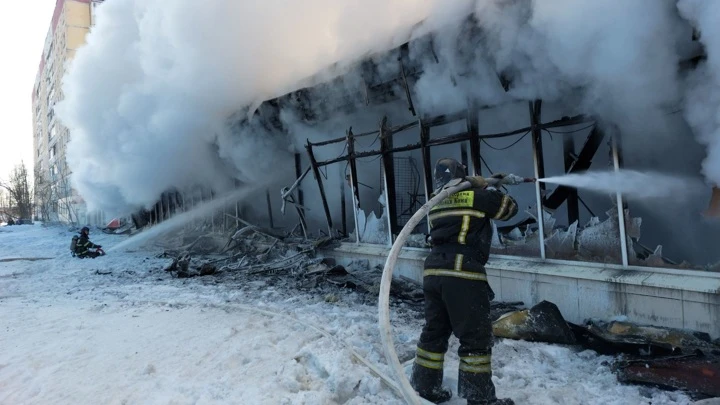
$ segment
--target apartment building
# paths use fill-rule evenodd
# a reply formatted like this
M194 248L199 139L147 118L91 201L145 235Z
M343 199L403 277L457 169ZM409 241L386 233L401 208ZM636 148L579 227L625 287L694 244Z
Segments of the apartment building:
M32 93L34 165L36 181L36 199L37 205L35 216L43 220L83 223L97 223L102 221L101 214L88 215L81 197L72 190L69 177L70 171L66 164L65 151L70 135L55 117L54 107L63 97L61 85L67 62L74 57L76 51L85 43L85 39L93 23L94 11L103 0L57 0L54 12L46 38Z

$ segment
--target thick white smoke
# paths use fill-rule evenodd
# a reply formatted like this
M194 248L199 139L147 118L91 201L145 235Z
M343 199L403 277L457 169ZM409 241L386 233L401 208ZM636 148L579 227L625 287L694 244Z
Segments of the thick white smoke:
M435 48L440 64L428 58L413 93L419 113L447 112L464 107L471 96L488 105L539 98L566 104L571 111L592 114L621 127L628 138L648 129L651 122L662 128L664 115L682 98L684 83L678 78L679 44L689 25L679 17L676 0L454 0L376 0L234 1L210 0L203 2L112 0L100 6L96 25L69 68L64 84L65 101L57 107L59 116L72 133L68 154L75 186L90 204L105 209L126 209L153 203L162 190L201 183L221 190L237 180L255 182L289 156L292 141L259 128L229 129L226 118L239 111L251 111L262 101L309 84L305 80L338 61L337 73L369 53L387 50L425 32L435 32ZM688 116L707 144L717 137L720 78L714 75L715 88L703 97L699 89L688 96ZM699 6L719 7L713 0L680 0L684 16L700 23L706 45L718 40L710 11ZM714 109L702 110L693 102L715 96ZM712 51L707 69L717 73L719 56ZM498 72L512 81L509 93L500 86ZM717 176L720 168L706 163L709 176ZM474 43L468 40L470 28L481 32ZM527 125L528 116L518 117L517 126ZM464 18L474 12L477 20L468 24ZM719 162L720 158L712 154L708 161Z
M125 210L154 203L161 192L169 188L205 183L220 189L231 184L232 176L255 181L278 164L280 141L263 138L264 134L250 132L239 138L231 136L225 122L232 113L292 89L301 80L337 61L354 60L370 50L390 48L406 41L413 24L427 16L431 1L385 0L239 1L210 0L199 2L112 0L99 6L95 25L68 69L63 86L65 99L57 108L58 116L72 133L67 158L73 173L73 184L91 206L106 209Z
M707 147L707 156L703 164L704 175L716 185L720 185L720 2L713 0L679 0L678 7L683 16L694 23L700 32L700 39L706 49L707 61L701 63L698 68L691 72L688 78L685 106L685 117L693 128L698 140Z
M564 101L572 105L575 95L580 97L579 109L631 130L638 120L644 125L653 120L662 120L665 112L677 102L680 96L677 73L679 58L676 48L683 24L678 15L674 0L559 0L525 1L473 1L467 12L475 12L484 42L460 45L462 55L458 57L458 43L467 27L459 24L442 28L446 35L440 39L442 57L451 63L450 70L462 84L457 87L467 94L456 94L452 104L462 105L466 96L474 96L485 104L492 105L504 102L511 98L529 100L540 98L546 101ZM448 85L439 98L433 90L448 82L446 72L436 67L420 81L421 99L433 107L447 104ZM512 80L510 93L506 94L500 85L497 74L502 72ZM451 64L456 60L469 61L468 65Z

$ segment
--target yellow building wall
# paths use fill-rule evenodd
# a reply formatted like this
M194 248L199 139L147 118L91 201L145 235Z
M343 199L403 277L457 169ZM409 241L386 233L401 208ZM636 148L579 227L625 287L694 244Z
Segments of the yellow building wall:
M67 31L66 38L66 49L71 50L77 49L85 43L85 38L89 30L91 19L90 3L82 3L69 0L65 2L64 13L64 18Z
M73 26L68 26L67 31L67 39L66 46L68 50L76 50L81 46L85 44L85 38L88 32L89 32L88 28L77 27Z
M70 0L66 0L64 9L66 22L68 26L90 27L91 15L90 4Z

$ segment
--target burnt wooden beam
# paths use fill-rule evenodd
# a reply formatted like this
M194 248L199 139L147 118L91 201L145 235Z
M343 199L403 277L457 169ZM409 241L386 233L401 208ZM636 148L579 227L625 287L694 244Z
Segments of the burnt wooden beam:
M427 200L429 201L431 195L434 190L434 185L432 171L431 151L429 145L428 145L430 137L430 128L421 124L420 137L420 142L422 157L424 181Z
M545 176L544 157L542 141L542 131L541 114L542 100L536 100L529 102L529 106L531 118L531 125L532 139L536 152L536 156L538 169L537 178L544 178ZM543 182L539 183L543 196L544 201L544 192L546 188L546 184Z
M582 172L588 170L592 164L592 160L605 138L605 134L602 130L595 126L588 136L583 146L575 159L566 166L566 173L573 173ZM553 210L558 208L571 194L574 188L563 186L558 186L545 200L544 205Z
M414 106L411 95L411 90L406 73L405 68L405 63L409 58L409 44L405 42L400 48L400 54L398 57L399 66L401 83L403 88L405 92L406 99L408 104L408 109L414 117L416 113Z
M467 147L466 143L462 142L461 144L460 142L460 148L461 164L462 164L464 168L464 172L467 177L468 173L468 156Z
M455 113L441 115L423 119L421 123L429 127L438 126L447 124L466 119L467 117L467 110L462 110Z
M419 123L414 121L406 124L400 125L396 127L390 128L387 129L387 136L391 136L395 134L406 130L417 126L418 124Z
M424 125L428 127L439 126L469 118L469 112L463 109L463 111L451 114L437 116L426 119L424 119L419 123L415 121L400 125L389 129L389 133L394 134L414 127L420 125ZM539 125L543 129L555 128L593 122L593 119L584 115L579 115L572 117L567 117L547 123ZM479 130L477 137L481 139L504 137L520 134L531 131L532 127L525 127L519 129L507 132L486 134L479 134ZM320 142L310 143L313 146L324 146L330 144L346 141L347 137L340 137ZM371 131L365 133L355 134L354 138L376 135L379 131ZM474 122L478 121L475 117L469 119ZM477 128L479 128L479 121L476 125L472 124ZM477 117L477 111L475 111L474 116ZM479 149L479 140L478 142L478 151ZM468 129L470 133L470 125Z
M544 166L544 160L542 144L541 111L542 100L535 100L528 103L531 122L532 140L532 147L535 178L540 179L545 177ZM537 212L537 218L540 256L542 260L546 259L544 219L544 201L545 197L544 193L545 187L544 183L537 181L535 184Z
M468 109L467 116L467 125L470 147L470 155L473 167L474 175L479 177L482 173L480 154L479 119L478 109L477 104L471 103Z
M347 229L346 206L345 187L345 183L346 181L343 174L340 177L340 194L341 200L340 198L341 212L341 231L343 236L348 236Z
M563 138L564 165L565 169L565 173L569 173L576 161L575 150L574 136L567 136ZM568 225L572 224L579 220L579 201L577 189L571 188L568 193L567 198L567 203Z
M594 122L593 118L583 115L578 115L573 117L566 117L547 123L541 124L538 126L542 129L546 129L562 127ZM482 139L498 138L521 134L531 131L533 128L531 126L506 132L486 134L478 135Z
M428 144L430 146L434 146L445 145L459 142L468 141L470 138L470 134L467 132L460 132L462 133L455 134L440 138L431 139Z
M295 163L296 179L299 179L304 176L302 169L301 157L300 153L295 153ZM303 192L299 184L297 188L298 194L298 204L304 207L304 197Z
M385 181L385 189L389 223L391 235L396 235L399 233L397 215L395 181L395 177L393 155L393 140L387 124L387 117L384 117L381 124L380 135L381 152Z
M440 138L427 140L427 146L436 146L449 144L466 141L470 138L469 137L467 132L462 132L462 133ZM421 143L419 143L393 148L386 151L389 153L395 153L415 150L423 148ZM352 156L356 159L381 155L383 154L383 150L372 150L370 151L355 153ZM344 161L350 160L350 153L347 155L325 161L317 162L317 165L320 167Z
M347 133L346 137L347 145L347 155L346 159L348 160L350 169L351 170L350 177L351 185L357 207L360 208L359 186L358 182L357 171L355 148L354 136L351 127ZM356 230L356 233L359 234L359 230Z
M322 146L335 143L345 142L347 139L347 137L338 137L340 138L335 138L330 140L314 143L310 142L312 146ZM380 131L374 130L376 131L365 132L367 133L356 134L352 137L357 138L368 136L375 135ZM416 125L417 124L412 124L412 126Z
M319 167L316 160L309 140L307 140L306 148L310 161L312 167L313 173L317 181L326 217L328 228L328 235L332 235L332 226L333 228L332 220L326 196L321 176L319 171Z
M269 225L271 229L274 228L274 223L273 218L272 207L269 188L266 191L266 199L267 207L269 218Z

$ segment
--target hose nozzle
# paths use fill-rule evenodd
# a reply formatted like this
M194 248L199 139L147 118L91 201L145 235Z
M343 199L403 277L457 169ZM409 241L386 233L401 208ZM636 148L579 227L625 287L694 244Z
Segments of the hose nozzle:
M536 182L536 178L523 177L512 174L509 174L497 180L497 185L516 185L524 183L532 183Z

